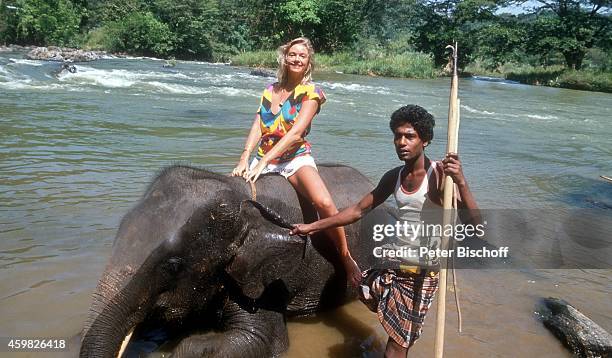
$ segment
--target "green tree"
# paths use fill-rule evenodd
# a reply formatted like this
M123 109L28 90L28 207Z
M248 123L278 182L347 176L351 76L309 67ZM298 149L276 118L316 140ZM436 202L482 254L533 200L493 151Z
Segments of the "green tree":
M279 12L277 16L279 16L285 20L286 31L289 37L306 36L312 36L314 28L322 22L319 16L321 12L319 0L289 0L279 6Z
M530 52L538 54L548 54L553 51L559 51L564 57L567 67L577 70L581 68L585 55L589 49L598 46L604 49L611 49L610 35L612 20L610 13L612 1L608 0L537 0L538 5L533 11L537 18L530 28Z
M238 22L241 29L246 30L243 35L249 45L249 49L269 49L274 48L287 38L287 29L283 18L279 16L280 8L285 2L281 0L233 0L234 7L241 10L234 14L234 20Z
M476 33L475 37L477 41L476 47L473 52L473 58L477 58L483 61L484 65L490 69L498 69L504 64L510 62L520 62L524 60L525 50L525 42L524 40L527 36L527 32L524 27L513 18L504 19L500 18L493 21L489 21L482 25Z
M367 13L372 12L373 4L384 4L382 0L268 0L233 0L242 11L239 16L242 24L248 29L244 35L253 49L268 49L273 48L290 39L300 36L306 36L310 38L318 51L335 51L351 47L366 28L371 25L367 22Z
M445 47L455 41L459 42L459 63L461 67L469 62L477 48L479 32L488 24L496 19L495 10L508 2L503 0L456 0L430 1L418 1L414 21L415 45L418 50L433 54L436 65L444 65L447 61L448 57Z
M107 23L110 46L112 51L121 51L150 56L165 56L171 53L174 48L174 41L173 34L167 25L156 19L152 13L133 12L123 19Z
M321 20L320 25L315 29L313 41L319 50L326 51L336 51L344 49L348 47L357 41L358 37L363 31L363 27L365 23L365 10L366 0L321 0L319 17Z
M97 28L109 22L120 21L134 13L139 12L146 12L149 10L147 4L142 0L89 0L87 5L89 10L90 15L88 19L88 26L91 28Z
M155 0L152 5L153 11L160 20L167 25L174 34L176 48L174 52L175 55L182 58L212 60L215 46L222 42L222 36L220 23L224 21L219 11L218 2L214 0Z
M237 0L231 1L221 1L219 4L219 14L221 14L222 20L218 22L218 32L216 37L217 41L213 44L215 56L219 56L218 60L224 60L231 55L244 51L253 49L253 42L249 37L252 31L247 24L244 12Z
M0 27L3 41L19 44L74 46L78 44L81 20L85 12L83 8L68 0L18 0L11 2L3 2L1 7L0 14L4 20Z

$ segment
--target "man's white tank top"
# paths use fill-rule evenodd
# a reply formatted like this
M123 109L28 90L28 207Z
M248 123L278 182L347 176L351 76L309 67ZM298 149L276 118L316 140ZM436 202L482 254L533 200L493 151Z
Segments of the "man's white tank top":
M432 173L436 166L436 162L431 161L430 166L426 174L417 190L412 192L406 192L401 185L402 179L402 173L403 169L399 171L399 172L394 193L394 197L402 219L408 221L420 222L420 216L422 211L425 207L429 207L433 204L427 195L429 187L429 183ZM425 204L429 201L427 206Z
M390 260L405 265L428 267L437 267L438 261L430 258L425 255L422 257L418 254L421 246L431 249L439 248L440 242L439 236L434 236L430 237L421 235L420 229L415 233L412 228L434 223L441 216L440 211L440 207L432 202L428 195L429 188L429 184L437 164L432 160L426 174L418 188L414 191L408 193L402 186L402 173L403 169L399 171L394 192L394 196L399 212L399 218L403 228L405 221L408 225L407 235L402 235L387 239L381 248L394 250L405 249L410 249L416 256L406 257L400 257L395 260Z

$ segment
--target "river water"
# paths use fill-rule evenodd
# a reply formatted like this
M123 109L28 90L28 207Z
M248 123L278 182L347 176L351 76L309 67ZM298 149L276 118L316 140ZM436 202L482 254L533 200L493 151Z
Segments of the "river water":
M162 68L163 61L151 59L109 59L76 65L77 73L61 72L58 63L23 60L20 53L0 52L0 313L0 337L63 337L71 339L73 350L83 325L96 283L110 254L112 241L120 220L141 195L159 168L175 163L188 163L228 174L238 158L262 89L271 79L249 75L249 70L216 64L179 61L175 68ZM598 179L599 175L612 175L611 95L474 79L460 80L461 115L460 152L470 186L482 208L612 208L612 185ZM464 325L462 334L455 332L456 311L448 294L446 350L448 356L492 357L537 356L549 357L570 356L560 343L544 328L534 312L538 297L563 297L606 329L612 331L611 270L461 270L458 277ZM387 123L391 113L402 104L418 103L433 113L437 120L434 142L426 149L429 156L438 159L445 150L449 79L419 80L377 78L331 73L317 73L315 79L328 95L328 101L314 121L310 136L316 161L352 164L375 183L384 172L398 164ZM330 313L289 323L291 346L286 357L353 356L380 357L386 337L375 316L357 301ZM434 309L430 311L422 339L414 346L411 357L428 357L433 354Z

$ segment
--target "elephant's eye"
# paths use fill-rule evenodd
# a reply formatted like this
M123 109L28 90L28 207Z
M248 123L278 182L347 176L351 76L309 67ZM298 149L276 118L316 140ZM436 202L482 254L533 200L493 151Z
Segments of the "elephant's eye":
M182 259L178 257L172 257L167 260L164 264L164 268L168 271L174 273L178 272L181 268L183 263Z

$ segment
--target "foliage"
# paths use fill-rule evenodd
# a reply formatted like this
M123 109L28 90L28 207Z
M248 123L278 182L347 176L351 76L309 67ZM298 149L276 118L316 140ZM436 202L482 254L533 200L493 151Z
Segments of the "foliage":
M433 78L438 74L433 64L433 59L431 55L420 53L406 53L399 55L378 55L365 59L361 59L357 57L352 53L346 52L337 52L333 54L317 54L315 58L317 67L324 71L334 71L352 74L413 78ZM255 51L236 55L231 58L233 65L257 67L277 68L276 51Z
M321 0L320 11L321 24L317 28L314 34L316 37L313 39L316 46L322 51L327 51L331 52L345 49L355 42L362 31L363 22L363 13L365 1L359 0L352 0L348 1L340 0Z
M192 59L202 58L211 60L213 56L213 49L219 36L219 29L216 23L220 15L216 1L198 0L177 1L169 0L153 0L152 10L160 21L168 26L173 33L176 49L173 54L178 57Z
M612 93L612 73L599 71L587 70L580 71L572 70L567 70L559 77L558 84L559 87L602 92Z
M553 85L558 81L558 77L565 71L562 65L544 67L538 66L526 66L524 65L515 67L505 74L506 79L534 85Z
M514 26L505 22L489 22L488 26L481 28L475 36L477 43L477 47L473 53L473 58L480 58L487 69L493 69L498 68L509 62L519 62L524 56L524 39L527 33L523 28Z
M433 54L436 65L441 66L448 62L448 54L444 47L455 42L459 42L459 66L462 67L469 62L470 58L476 49L477 36L482 29L487 27L488 23L495 19L494 11L506 1L500 0L444 0L440 1L433 0L418 2L417 21L415 26L416 48L421 51Z
M231 57L231 61L232 65L255 67L275 68L278 66L277 57L276 51L267 50L265 51L261 50L257 51L242 53L238 54Z
M525 82L532 78L554 85L583 86L582 81L598 82L595 75L579 76L565 72L551 80L539 70L542 66L564 65L568 68L585 68L594 73L611 70L612 34L612 2L608 0L0 0L0 42L28 45L64 45L148 55L224 62L231 58L235 64L253 64L276 67L276 55L272 50L288 40L302 35L311 39L324 66L337 71L378 75L427 78L439 73L448 62L448 52L444 48L455 41L459 42L459 67L475 73L506 74L521 75L517 68L530 67ZM499 13L500 9L512 4L534 6L517 15Z
M529 41L530 45L528 49L531 53L540 53L547 57L553 50L562 53L568 68L581 69L584 57L589 49L597 45L605 49L610 49L612 45L610 39L612 29L610 16L611 2L599 0L538 0L539 6L536 10L537 18L531 25Z
M234 0L241 10L240 20L247 28L246 37L250 46L247 50L264 49L271 49L290 39L300 36L310 37L318 51L335 51L350 47L362 32L366 23L366 15L371 7L368 3L385 3L379 0L241 0Z
M489 63L485 60L481 59L476 59L464 68L465 73L472 75L487 76L494 77L498 77L505 78L508 73L515 72L525 72L532 71L536 68L540 69L543 66L534 66L522 63L514 62L507 62L499 66L495 67L491 67Z
M111 22L107 25L106 30L108 34L110 49L112 51L126 52L128 51L136 54L150 56L164 56L170 54L174 48L173 45L175 41L173 34L165 23L160 22L150 13L135 12L120 20Z
M434 78L439 73L435 69L432 56L421 53L406 53L399 55L393 55L361 60L357 60L353 57L344 55L340 55L337 60L335 55L324 55L320 56L319 62L324 68L345 73L376 76L400 77L409 78ZM345 60L349 57L349 61Z
M86 35L82 47L87 50L104 50L111 49L113 45L113 40L110 35L107 27L101 27L92 30Z
M518 70L507 73L505 78L512 80L528 84L567 88L583 90L598 91L612 93L612 73L589 70L578 71L564 68L563 66L552 66L545 68L530 67L526 66Z
M88 24L90 28L97 28L107 24L105 23L120 21L133 13L140 12L147 12L148 8L144 0L104 0L100 1L89 1L90 15L88 19Z
M608 51L598 48L594 48L589 50L585 57L583 68L596 69L603 71L608 71L612 72L612 49L606 50Z
M286 31L294 36L312 36L315 27L321 23L319 16L320 11L318 6L320 5L318 0L289 0L279 6L279 14L286 22Z
M80 39L80 22L86 11L69 0L14 0L16 1L3 2L0 11L0 15L4 20L0 37L5 42L10 42L18 44L31 44L40 45L51 44L65 46L77 46Z

